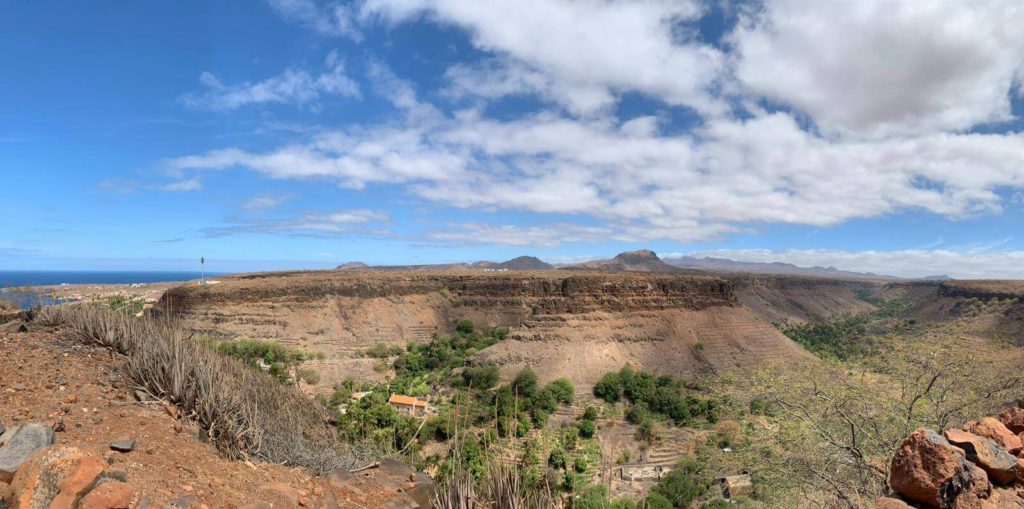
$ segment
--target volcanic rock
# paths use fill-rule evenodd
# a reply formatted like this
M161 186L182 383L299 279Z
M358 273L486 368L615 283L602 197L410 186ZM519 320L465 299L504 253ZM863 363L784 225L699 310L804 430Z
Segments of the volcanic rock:
M6 431L0 439L0 482L10 483L18 470L26 460L36 452L55 443L55 434L52 428L42 424L32 423L20 425L10 430Z
M1006 409L999 415L999 419L1011 432L1016 433L1024 432L1024 409L1017 407L1011 407Z
M1020 470L1017 458L1010 454L993 440L964 431L956 429L949 429L944 434L946 439L952 444L964 450L968 460L978 465L988 474L989 478L1000 484L1008 484L1013 482L1018 478Z
M893 458L890 469L890 486L898 493L907 499L934 507L950 507L960 494L970 487L974 478L974 471L961 450L951 445L945 438L930 430L918 429L909 435L900 446Z
M983 437L993 440L1012 454L1016 454L1021 451L1022 443L1020 437L1016 434L1010 431L1003 423L996 419L991 417L986 417L979 420L969 422L963 426L963 430L974 434Z

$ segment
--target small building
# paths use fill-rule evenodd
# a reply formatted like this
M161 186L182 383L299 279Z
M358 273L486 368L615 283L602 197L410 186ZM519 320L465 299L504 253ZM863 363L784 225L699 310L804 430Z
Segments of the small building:
M426 401L420 400L414 397L396 394L393 394L389 399L389 404L401 414L412 416L418 416L427 414L428 404Z
M635 464L633 465L624 465L620 467L620 476L622 480L629 481L637 481L656 480L660 479L667 473L667 469L661 465L649 464Z
M754 491L754 487L751 476L748 472L745 471L736 475L720 475L715 478L720 486L723 498L729 500L736 497L753 495Z

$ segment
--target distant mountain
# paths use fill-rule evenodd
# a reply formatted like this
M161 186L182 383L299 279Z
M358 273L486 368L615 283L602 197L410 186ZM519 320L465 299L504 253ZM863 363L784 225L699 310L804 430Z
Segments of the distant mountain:
M335 270L347 270L362 269L369 268L369 265L362 262L357 261L348 262L337 266Z
M944 275L932 275L922 278L923 280L934 281L945 281L953 279L948 275L942 274Z
M595 270L617 272L685 272L685 270L665 263L653 252L649 250L640 250L622 253L609 260L598 260L560 267L565 270Z
M902 279L895 276L883 275L867 272L856 272L840 270L834 267L803 267L788 263L776 262L765 263L761 262L742 262L721 258L680 256L680 257L665 257L665 263L676 267L713 272L734 272L768 274L795 275L865 279Z
M489 268L499 270L552 270L554 266L532 256L521 256L499 263L479 262L473 266L479 266L483 268Z

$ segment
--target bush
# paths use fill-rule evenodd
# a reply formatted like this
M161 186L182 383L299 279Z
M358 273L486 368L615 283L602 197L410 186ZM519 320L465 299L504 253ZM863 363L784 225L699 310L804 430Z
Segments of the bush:
M473 333L475 328L473 322L467 319L459 319L456 324L456 331L461 334L467 335Z
M609 506L608 495L608 488L603 485L592 485L585 488L573 505L574 509L605 509Z
M597 428L595 422L591 420L582 420L579 426L579 436L586 438L592 438L596 434Z
M567 465L567 459L564 451L560 449L553 449L549 455L548 461L548 465L553 468L558 469L565 469Z
M528 366L518 373L512 382L511 386L515 393L521 398L531 398L537 393L538 387L538 377Z
M566 405L571 405L574 398L575 388L569 380L565 378L560 378L548 384L545 388L554 395L558 403Z
M174 404L185 415L193 415L201 431L230 459L254 458L269 462L307 467L320 473L327 473L344 465L333 431L325 425L328 415L321 405L313 404L294 386L284 385L258 370L252 369L236 359L224 356L191 339L191 335L178 322L149 318L140 319L94 306L54 306L44 308L39 319L43 323L67 326L70 339L108 347L126 355L124 373L130 382Z
M588 466L586 458L582 456L577 456L574 461L574 470L578 473L582 474L582 473L586 472Z
M674 509L673 504L663 495L654 491L648 495L645 500L646 509Z
M702 471L697 463L691 460L686 460L660 479L652 491L665 497L672 507L683 508L688 507L697 498L705 493L710 484L702 479Z
M401 346L393 345L389 346L385 343L379 342L365 351L364 354L369 357L374 358L388 358L398 356L403 354L405 350Z
M488 390L494 387L499 380L499 369L495 366L482 366L478 367L468 367L463 370L462 375L463 381L466 386L481 390Z
M582 416L582 420L589 420L593 421L597 419L598 415L598 412L595 406L587 406Z
M602 376L593 388L593 393L595 397L602 399L610 403L614 403L620 400L621 394L621 381L618 373L610 372Z

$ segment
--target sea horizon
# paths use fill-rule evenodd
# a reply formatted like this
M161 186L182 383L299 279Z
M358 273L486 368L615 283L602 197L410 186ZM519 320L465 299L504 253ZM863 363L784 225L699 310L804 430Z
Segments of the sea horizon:
M145 284L180 282L199 279L204 275L198 271L148 270L0 270L0 291L15 288L30 286L53 286L65 284L112 284L116 285ZM217 277L226 274L219 272L214 273L205 273L205 277Z

